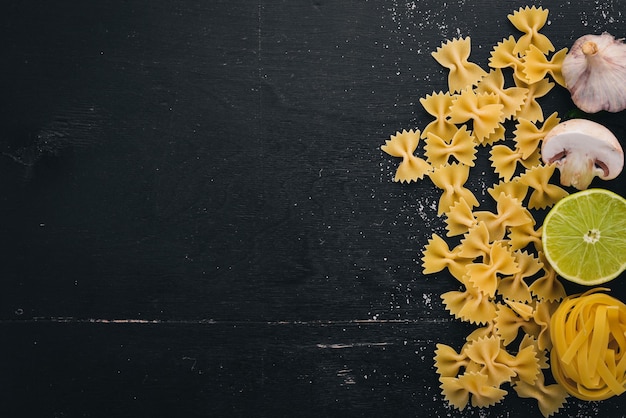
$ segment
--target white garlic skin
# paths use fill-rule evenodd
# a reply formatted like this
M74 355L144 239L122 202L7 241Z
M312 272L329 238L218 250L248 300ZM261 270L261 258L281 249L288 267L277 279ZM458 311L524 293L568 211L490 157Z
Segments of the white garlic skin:
M604 110L611 112L618 112L626 109L626 46L621 39L617 39L605 31L602 35L585 35L577 39L563 61L562 72L567 87L571 94L573 102L581 110L588 113L594 113Z

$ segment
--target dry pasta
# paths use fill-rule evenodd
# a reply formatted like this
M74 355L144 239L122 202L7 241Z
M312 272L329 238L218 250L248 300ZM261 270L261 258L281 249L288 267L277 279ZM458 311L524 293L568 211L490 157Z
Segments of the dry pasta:
M442 44L432 55L439 64L449 69L448 82L450 93L458 92L476 84L480 79L486 75L486 71L476 64L468 61L471 50L471 41L469 37L452 40Z
M551 41L544 35L538 32L546 24L549 11L547 9L532 7L521 8L507 16L513 25L519 30L525 34L518 39L513 52L522 55L531 47L533 46L545 54L555 49Z
M506 383L521 397L534 397L543 416L550 416L564 405L567 394L560 384L545 385L544 370L549 370L548 351L553 347L551 319L558 303L567 295L555 272L548 264L542 252L541 229L530 210L546 209L569 193L564 189L549 182L556 166L541 163L540 146L546 133L561 121L556 112L545 118L539 101L557 84L562 82L560 68L565 49L547 57L555 49L550 40L539 32L547 20L547 9L525 7L508 16L514 26L524 33L517 39L512 35L498 43L491 51L488 73L470 60L471 42L470 37L446 41L432 53L433 58L448 70L448 91L429 94L419 102L433 119L423 130L398 132L381 147L388 154L403 159L394 177L395 181L417 181L427 176L440 192L437 213L444 217L448 241L436 233L432 234L422 251L421 264L424 275L448 274L457 280L459 288L441 294L445 310L455 318L476 326L458 353L453 347L437 343L434 359L440 383L441 394L448 403L461 410L470 405L483 408L500 402L508 392L502 386ZM488 148L490 164L500 180L486 190L494 207L481 209L482 204L466 183L479 154L478 145ZM511 71L514 86L506 86L505 71ZM512 139L507 137L508 126L515 126Z
M564 59L567 52L567 48L561 49L549 59L538 48L531 44L530 47L523 59L524 67L523 72L528 83L531 84L538 82L546 77L547 73L551 76L555 82L564 87L565 87L565 81L561 72L561 67Z
M424 98L420 98L420 102L424 109L431 115L436 118L426 126L422 132L422 138L426 138L428 134L433 134L446 140L452 137L458 129L456 125L449 121L448 117L450 107L452 103L452 95L448 92L439 92L428 95Z
M595 288L581 295L575 295L565 298L552 317L552 323L564 324L564 326L552 326L550 330L553 347L551 354L551 364L554 377L571 395L584 400L603 400L615 395L619 395L626 391L626 305L605 293L599 293L605 289Z
M409 131L403 130L402 133L398 132L389 139L381 148L385 152L390 155L396 157L401 157L402 161L397 169L394 181L407 182L416 181L423 178L431 169L431 166L424 160L414 155L418 145L420 137L420 132L411 130Z

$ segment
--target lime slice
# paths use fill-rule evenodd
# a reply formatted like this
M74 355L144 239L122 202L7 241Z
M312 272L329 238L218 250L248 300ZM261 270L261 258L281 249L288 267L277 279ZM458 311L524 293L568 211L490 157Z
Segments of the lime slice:
M604 189L588 189L570 195L560 200L549 212L544 221L542 233L543 249L547 260L559 275L566 279L576 283L590 286L604 283L613 279L626 269L626 199L615 193Z

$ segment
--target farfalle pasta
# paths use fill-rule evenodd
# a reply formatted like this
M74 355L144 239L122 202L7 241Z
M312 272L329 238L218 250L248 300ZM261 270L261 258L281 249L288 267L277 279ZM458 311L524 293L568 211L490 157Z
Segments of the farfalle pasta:
M430 134L436 135L436 136L445 140L451 139L458 129L458 127L448 119L453 96L450 92L440 92L427 95L419 100L422 106L430 115L436 118L426 126L422 132L422 138L426 138Z
M486 75L486 71L476 64L468 61L471 50L471 41L469 37L450 40L444 43L431 54L438 63L444 67L449 69L448 82L450 92L455 93L465 89L476 84L482 77Z
M497 95L488 93L478 93L472 89L466 89L453 98L449 117L451 122L456 123L464 123L472 119L474 135L479 142L482 142L496 131L500 123L504 119L502 111L505 106L499 102Z
M524 118L530 121L534 122L538 121L543 122L544 118L543 111L537 99L545 96L551 91L555 84L546 78L543 79L535 83L530 84L522 78L514 77L515 86L526 88L528 91L526 99L517 115L518 118Z
M395 181L414 181L427 177L440 192L436 213L445 220L445 238L434 232L422 250L421 264L424 275L452 276L457 282L457 288L441 294L444 309L456 319L476 326L459 351L447 345L437 344L434 359L444 399L460 411L470 405L483 408L501 402L510 387L520 396L535 398L542 414L547 417L559 410L568 396L560 384L546 385L544 373L549 370L548 351L552 348L551 319L559 302L567 295L556 273L546 261L542 251L541 226L535 219L536 212L550 207L568 194L566 190L550 182L556 166L544 164L540 157L541 143L547 132L561 121L555 111L546 118L540 102L562 78L560 68L565 49L556 52L550 40L538 31L546 24L548 11L541 8L525 7L513 12L508 18L523 35L503 38L491 51L488 72L470 61L471 41L469 37L444 42L431 56L448 71L449 91L430 94L419 100L427 113L434 118L421 132L397 133L398 145L387 141L384 150L415 167L396 174ZM496 183L483 189L482 197L471 188L470 175L475 170L476 160L487 154ZM479 172L477 176L486 180L485 172ZM425 159L414 160L421 153ZM420 143L415 139L416 135L424 140ZM506 135L512 127L513 136Z
M448 163L451 157L458 162L471 167L474 166L474 161L476 157L476 143L472 134L468 131L466 125L459 128L448 141L433 133L428 133L425 143L424 149L427 162L436 167Z
M489 60L489 67L497 69L501 69L509 67L513 69L513 73L515 77L522 80L526 78L523 72L524 64L518 53L513 52L516 46L516 41L513 35L498 43L491 51L491 57Z
M408 130L410 131L403 130L402 132L398 132L389 139L381 148L383 151L392 156L403 158L397 170L393 181L406 182L416 181L423 178L431 169L431 166L424 160L414 155L418 145L420 137L420 131Z
M438 210L439 215L443 214L448 211L452 206L462 198L471 206L475 207L480 204L472 192L464 186L469 176L469 166L459 163L453 163L440 166L430 173L429 176L434 185L443 191L439 201Z
M530 47L523 59L524 67L523 71L526 81L530 84L536 83L543 79L549 74L555 82L564 87L566 86L564 78L561 72L561 67L567 53L567 48L562 49L556 53L549 59L538 48L531 44Z
M504 83L504 75L501 69L496 69L489 72L487 76L483 77L477 85L476 90L479 93L486 93L495 94L499 101L503 106L501 119L509 119L516 115L521 109L521 107L525 100L529 89L521 87L511 87L505 88Z
M518 272L519 268L513 256L508 249L508 248L499 243L495 243L490 247L489 257L482 261L469 264L466 267L468 278L471 283L481 291L491 297L495 297L497 287L500 279L500 275L510 275Z
M549 183L556 167L553 163L549 165L538 165L528 169L520 176L520 182L533 189L529 201L529 208L537 209L541 209L552 206L561 199L569 194L566 190L559 186Z
M546 24L549 11L540 7L533 7L520 8L520 9L507 16L511 23L520 31L525 33L517 41L513 52L519 54L524 54L531 46L536 48L545 54L555 50L551 41L544 35L538 31Z
M518 118L515 131L513 131L516 148L522 153L522 159L527 159L538 150L541 142L547 133L553 128L560 123L560 119L555 111L544 122L540 128L536 124L529 120L524 118Z

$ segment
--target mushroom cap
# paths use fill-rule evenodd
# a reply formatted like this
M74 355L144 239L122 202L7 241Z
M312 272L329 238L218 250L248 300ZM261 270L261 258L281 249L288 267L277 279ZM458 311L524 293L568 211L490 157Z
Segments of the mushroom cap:
M624 154L620 142L610 130L601 124L585 119L571 119L560 123L548 132L543 140L541 152L543 161L547 164L563 158L567 158L567 154L572 153L584 154L594 161L599 170L598 177L607 180L617 177L623 169L624 161Z

